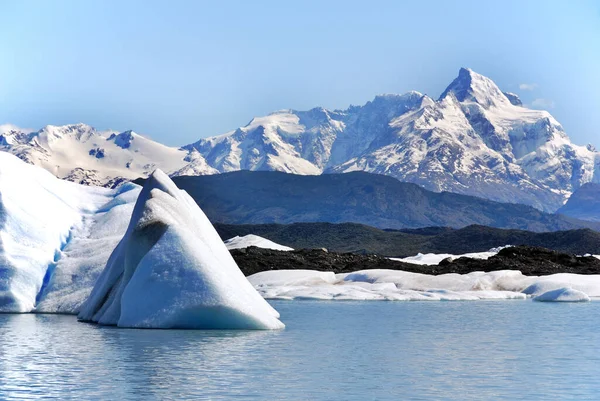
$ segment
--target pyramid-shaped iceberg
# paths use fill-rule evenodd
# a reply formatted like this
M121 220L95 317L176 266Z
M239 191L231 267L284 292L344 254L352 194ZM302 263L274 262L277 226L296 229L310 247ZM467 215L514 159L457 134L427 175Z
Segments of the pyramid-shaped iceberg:
M104 270L98 279L89 297L81 308L78 319L109 325L140 328L241 329L279 329L285 327L279 320L279 314L265 301L245 278L207 217L190 196L175 185L166 174L157 169L146 182L136 203L127 231L111 255Z

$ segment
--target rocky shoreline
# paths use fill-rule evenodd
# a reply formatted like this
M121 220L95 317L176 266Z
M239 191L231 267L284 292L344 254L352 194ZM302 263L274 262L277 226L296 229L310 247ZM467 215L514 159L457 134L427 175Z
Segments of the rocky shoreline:
M451 273L465 274L476 271L520 270L524 275L533 276L540 276L561 273L569 273L586 275L595 274L600 274L600 260L592 256L578 256L537 247L518 246L503 249L496 255L486 260L474 259L462 257L454 260L444 260L438 265L419 265L402 262L375 255L362 255L358 254L329 252L319 249L304 249L292 251L278 251L254 247L232 250L231 253L243 273L247 276L263 271L274 270L297 270L304 269L309 270L330 271L336 273L347 273L360 270L381 269L400 270L417 273L436 275Z

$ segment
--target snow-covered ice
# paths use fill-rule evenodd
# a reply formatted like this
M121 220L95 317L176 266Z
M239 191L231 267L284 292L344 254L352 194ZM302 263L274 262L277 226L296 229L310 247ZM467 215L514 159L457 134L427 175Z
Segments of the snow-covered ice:
M424 254L420 253L414 256L403 258L389 258L392 260L415 264L422 265L438 265L441 261L449 258L452 260L463 257L486 260L495 255L501 250L511 246L507 245L501 247L493 248L485 252L469 253L456 255L454 254L436 254L432 253Z
M285 327L278 319L279 315L256 291L241 272L209 220L189 195L180 189L158 169L146 182L136 202L127 231L111 255L93 290L81 309L78 319L122 327L161 328L233 329L277 329Z
M586 302L590 301L590 297L588 295L581 291L566 287L549 291L537 296L533 298L533 300L543 302Z
M39 296L61 257L61 251L72 239L73 231L81 229L85 219L94 214L96 210L112 198L112 191L102 188L87 187L60 180L41 168L29 165L12 155L5 152L0 153L0 312L29 312L33 310Z
M283 251L292 251L293 248L278 244L272 241L262 237L253 234L249 234L244 236L236 236L225 241L226 248L230 250L235 249L246 248L252 246L261 248L268 249Z
M110 255L125 233L131 217L136 200L141 190L140 186L131 183L127 183L120 186L114 193L114 197L98 209L96 213L84 216L82 224L72 231L71 239L61 252L53 273L44 291L40 296L36 312L77 314L81 306L90 294L96 280L103 270Z
M247 278L266 299L372 300L470 300L493 299L522 299L539 296L558 289L570 288L572 291L554 299L548 294L545 300L559 301L580 296L579 292L587 297L600 297L600 275L580 275L564 273L538 277L534 276L525 276L519 271L474 272L463 275L458 274L430 275L392 270L379 270L375 269L335 275L329 272L283 270L261 272Z

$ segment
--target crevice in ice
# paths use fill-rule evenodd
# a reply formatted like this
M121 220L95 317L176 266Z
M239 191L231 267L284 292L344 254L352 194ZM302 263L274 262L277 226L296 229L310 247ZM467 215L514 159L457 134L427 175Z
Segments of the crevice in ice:
M59 249L55 250L53 261L49 264L44 275L43 281L39 291L36 296L35 305L37 305L43 298L45 292L48 286L58 263L62 256L62 252L68 244L72 241L73 237L74 225L69 230L67 237L61 245Z

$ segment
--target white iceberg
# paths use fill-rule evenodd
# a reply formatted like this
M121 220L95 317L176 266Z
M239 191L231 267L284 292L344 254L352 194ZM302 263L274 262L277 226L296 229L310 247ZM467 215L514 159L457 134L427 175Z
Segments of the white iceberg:
M272 241L262 237L253 234L249 234L244 236L236 236L225 241L226 246L228 250L246 248L252 246L265 249L269 249L283 251L293 251L293 248L278 244Z
M71 232L71 239L60 253L56 266L43 291L38 298L38 303L35 308L36 312L53 313L77 314L81 306L88 297L97 279L104 269L110 255L126 232L136 200L141 190L140 186L130 183L124 183L114 193L114 198L99 208L95 213L84 216L83 223Z
M113 191L103 188L87 187L57 179L50 173L38 167L30 165L12 155L5 152L0 152L0 312L31 312L44 291L62 255L62 251L73 239L73 233L83 228L85 221L101 207L112 199Z
M81 308L78 319L123 327L153 328L236 329L279 329L285 327L278 319L279 315L258 293L243 275L208 219L194 201L185 191L179 190L165 174L158 169L146 182L137 200L127 231L113 252L89 297Z
M588 295L581 291L566 287L562 287L564 288L560 288L546 292L533 298L533 300L541 302L589 302L590 298Z

